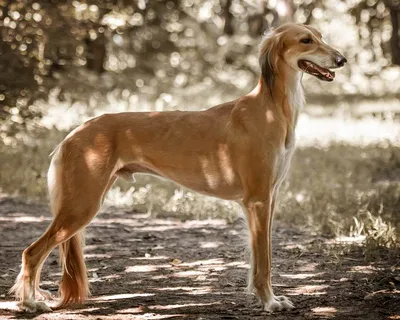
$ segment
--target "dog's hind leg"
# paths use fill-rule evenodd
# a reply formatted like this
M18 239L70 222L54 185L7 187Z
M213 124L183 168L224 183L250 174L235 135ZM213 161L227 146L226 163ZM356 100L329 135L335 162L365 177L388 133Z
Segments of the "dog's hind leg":
M44 234L24 251L22 257L22 268L15 284L11 290L20 301L19 305L21 309L30 312L51 310L46 304L35 300L36 290L40 277L39 272L43 263L51 251L58 245L60 246L60 259L62 266L62 279L60 285L61 300L58 307L77 302L82 302L89 294L88 282L83 254L83 230L90 222L96 214L108 185L114 169L115 161L111 159L103 166L95 166L89 162L90 158L83 153L74 153L74 148L63 145L63 151L58 150L53 158L49 171L49 189L54 220ZM96 151L92 149L89 156L94 157Z
M22 310L30 312L43 311L52 311L45 303L35 301L35 287L38 287L36 282L40 275L38 274L45 259L49 254L57 245L61 245L60 258L62 262L63 274L60 289L62 301L59 305L64 305L70 302L81 302L88 296L88 289L86 269L83 257L82 247L81 230L85 227L97 211L98 206L94 207L89 214L81 213L86 219L81 219L77 218L79 213L66 206L62 206L60 212L55 218L48 230L35 242L31 245L23 252L22 261L22 268L15 285L12 289L20 300L19 306Z
M46 290L40 288L40 277L44 262L45 261L47 257L43 261L38 268L37 275L36 273L35 288L35 292L36 296L35 296L37 300L52 300L53 298L53 296L50 291Z

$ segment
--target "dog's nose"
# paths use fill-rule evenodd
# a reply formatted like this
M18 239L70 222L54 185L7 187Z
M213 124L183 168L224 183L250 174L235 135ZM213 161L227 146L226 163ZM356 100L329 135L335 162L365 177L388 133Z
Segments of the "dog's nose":
M336 55L335 61L338 67L340 67L344 66L344 65L347 61L347 60L344 56L338 55L337 57Z

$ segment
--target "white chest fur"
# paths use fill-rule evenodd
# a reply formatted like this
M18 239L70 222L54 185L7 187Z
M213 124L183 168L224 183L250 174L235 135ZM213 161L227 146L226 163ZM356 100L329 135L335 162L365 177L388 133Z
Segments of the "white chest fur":
M286 87L286 94L288 97L289 102L293 111L296 110L301 110L303 106L305 101L303 88L301 83L302 77L302 73L298 72L291 82L290 81Z
M276 182L279 185L283 180L290 166L291 159L295 146L295 131L299 114L304 105L305 101L304 97L304 93L301 82L302 73L298 73L291 83L288 84L285 89L288 100L291 110L292 119L286 140L285 148L280 154L277 159Z
M303 88L301 82L302 77L302 73L299 72L285 88L285 92L287 96L288 102L290 106L291 112L292 117L290 127L288 131L288 136L286 140L286 149L290 149L294 148L295 140L295 131L298 119L299 114L303 107L305 102L304 93Z

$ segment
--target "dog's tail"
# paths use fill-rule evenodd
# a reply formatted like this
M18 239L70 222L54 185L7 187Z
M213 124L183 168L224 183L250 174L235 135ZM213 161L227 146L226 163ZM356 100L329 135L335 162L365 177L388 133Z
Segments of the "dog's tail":
M62 269L62 278L59 291L61 300L55 308L60 308L72 303L81 303L90 295L86 267L83 254L84 238L84 230L81 230L72 237L63 243L59 245L59 256ZM62 184L63 156L63 142L52 152L52 159L48 174L48 183L51 209L54 216L61 214L61 203L63 200Z
M84 261L83 250L84 232L80 231L67 241L60 245L59 250L60 259L62 267L62 278L60 286L60 293L61 299L57 307L63 307L71 303L81 303L89 296L89 290L86 266Z

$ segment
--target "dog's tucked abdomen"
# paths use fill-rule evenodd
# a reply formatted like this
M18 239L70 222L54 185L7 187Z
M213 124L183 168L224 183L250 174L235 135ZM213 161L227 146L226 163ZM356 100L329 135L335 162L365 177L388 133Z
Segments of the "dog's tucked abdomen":
M115 170L111 173L124 178L136 173L147 173L167 178L201 193L226 199L240 199L242 195L242 187L238 174L234 171L235 151L230 148L230 134L228 125L230 113L226 106L221 107L218 118L206 111L199 120L199 111L194 118L191 112L134 113L107 114L86 122L82 127L77 129L80 141L86 140L84 144L88 147L81 150L83 156L95 170L102 170L95 164L100 163L115 162ZM106 130L108 139L104 139Z

